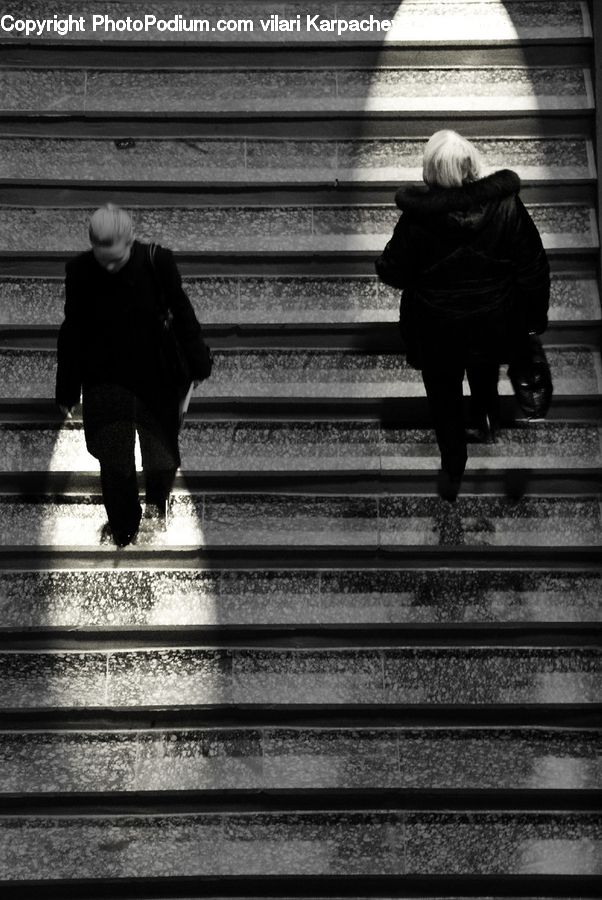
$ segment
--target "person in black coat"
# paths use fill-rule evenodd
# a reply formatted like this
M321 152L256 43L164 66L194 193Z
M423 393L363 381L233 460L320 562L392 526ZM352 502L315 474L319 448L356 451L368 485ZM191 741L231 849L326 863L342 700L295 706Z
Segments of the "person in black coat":
M139 528L142 512L139 497L134 455L135 437L138 432L145 479L147 516L164 520L167 501L180 460L178 441L182 395L185 391L165 364L161 314L166 301L173 316L173 324L193 381L206 377L206 350L198 321L183 287L173 256L169 250L157 246L153 261L149 255L149 246L134 239L133 226L127 212L109 204L93 213L88 229L92 248L67 262L65 316L59 332L56 400L64 415L69 416L83 395L83 421L87 450L99 460L103 497L113 538L118 547L130 543Z
M392 237L376 262L376 272L385 283L401 289L400 326L409 364L421 370L441 456L439 491L446 499L455 500L467 460L467 439L493 441L499 414L498 380L500 363L515 361L527 352L529 332L541 334L547 326L550 282L547 258L537 229L519 196L520 178L511 170L501 170L483 177L481 159L475 146L454 131L437 131L426 144L423 161L424 186L400 188L395 200L402 212ZM462 385L465 372L471 391L471 427L466 431L463 415Z

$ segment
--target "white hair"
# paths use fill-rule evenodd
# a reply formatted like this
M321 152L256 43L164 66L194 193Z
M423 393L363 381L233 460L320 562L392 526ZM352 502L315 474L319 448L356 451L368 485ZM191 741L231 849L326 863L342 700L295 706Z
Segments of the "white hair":
M423 179L428 186L446 188L460 186L467 182L474 181L480 178L483 166L480 153L472 143L453 130L441 130L434 133L426 144L423 157Z
M133 237L133 226L131 218L124 210L113 204L107 204L94 212L89 221L89 237L92 244L96 246L110 246L121 240L130 241Z

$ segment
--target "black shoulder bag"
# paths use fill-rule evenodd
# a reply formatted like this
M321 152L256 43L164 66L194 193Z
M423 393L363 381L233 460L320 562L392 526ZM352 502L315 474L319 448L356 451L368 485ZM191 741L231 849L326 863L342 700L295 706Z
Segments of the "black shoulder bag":
M156 276L159 289L159 332L161 365L169 380L177 386L179 392L183 395L187 393L193 379L190 365L176 333L173 320L173 315L155 259L157 245L151 242L148 246L148 256L150 265ZM201 344L202 372L195 374L195 379L204 380L211 375L213 358L201 335L198 336Z
M528 344L524 353L508 367L508 373L518 404L522 410L529 419L537 419L545 417L551 404L553 389L550 367L541 341L537 334L528 334Z

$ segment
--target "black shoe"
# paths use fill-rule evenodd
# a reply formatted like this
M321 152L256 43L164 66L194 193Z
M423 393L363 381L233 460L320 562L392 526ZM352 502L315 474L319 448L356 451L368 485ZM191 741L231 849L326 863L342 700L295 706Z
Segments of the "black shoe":
M134 531L113 531L113 541L117 547L122 548L132 543L138 532L138 526Z
M465 429L466 443L497 444L496 423L494 419L486 414L480 422L475 426L469 427Z
M439 496L449 502L455 502L461 485L462 475L452 475L445 470L439 470L437 478L437 488Z

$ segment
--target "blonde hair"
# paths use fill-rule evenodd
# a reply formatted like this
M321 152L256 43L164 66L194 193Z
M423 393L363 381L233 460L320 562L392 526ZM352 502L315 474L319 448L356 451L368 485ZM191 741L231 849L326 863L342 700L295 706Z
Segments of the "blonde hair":
M423 178L428 187L439 187L446 188L460 186L467 182L474 181L481 177L482 165L481 157L475 146L456 132L452 130L440 130L432 135L425 147L423 159Z
M94 212L89 221L89 236L91 243L95 246L110 246L122 239L129 242L133 237L133 224L131 218L124 210L113 204L107 204Z

